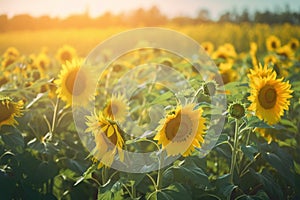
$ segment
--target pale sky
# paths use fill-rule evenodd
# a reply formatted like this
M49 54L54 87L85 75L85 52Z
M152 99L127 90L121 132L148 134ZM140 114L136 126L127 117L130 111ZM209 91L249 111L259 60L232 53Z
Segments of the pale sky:
M195 17L200 9L208 9L212 18L217 20L218 16L226 11L236 10L236 11L240 12L246 8L251 12L258 10L262 11L268 9L272 11L277 10L284 10L286 5L289 5L290 10L293 11L300 12L300 0L0 0L0 14L6 14L11 17L17 14L28 14L35 16L49 15L53 17L65 17L71 14L79 14L85 12L88 7L91 17L98 16L108 11L113 13L128 12L131 10L142 7L146 9L156 4L162 13L170 17L181 15Z

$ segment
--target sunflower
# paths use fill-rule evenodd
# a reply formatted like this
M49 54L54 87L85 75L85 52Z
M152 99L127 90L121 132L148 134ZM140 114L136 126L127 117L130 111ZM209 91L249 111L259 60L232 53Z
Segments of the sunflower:
M95 146L92 152L95 160L99 161L99 168L105 165L110 167L115 157L117 154L122 162L124 159L124 154L123 150L124 142L122 135L122 131L119 127L116 122L108 119L103 115L100 111L99 114L94 114L90 116L87 116L87 120L86 124L88 127L85 132L91 132L93 135L95 143Z
M4 52L3 57L12 57L16 58L20 56L20 54L18 50L14 47L10 47Z
M206 41L206 42L201 43L201 45L205 52L209 55L211 55L214 49L214 45L210 42Z
M258 64L258 60L256 55L257 53L257 47L258 49L257 44L258 43L252 42L250 44L250 51L249 51L251 58L253 66L259 65Z
M11 98L7 97L0 97L0 114L1 112L0 119L0 128L4 125L11 125L13 126L18 124L18 123L15 119L15 117L21 117L22 115L23 103L22 101L14 102L13 102Z
M194 110L194 104L189 104L183 107L179 106L171 113L167 115L167 117L159 122L161 124L156 128L157 133L153 140L158 140L158 144L162 144L163 149L166 149L168 155L172 156L181 154L185 157L192 154L196 147L200 148L204 140L203 136L205 128L205 118L202 117L203 110L200 108Z
M46 54L42 53L38 55L34 61L34 63L38 68L39 70L44 72L46 70L50 63L50 59L49 58Z
M88 71L90 70L81 69L81 65L83 64L83 60L81 59L75 59L70 62L68 61L64 64L61 66L63 67L58 76L58 80L55 80L55 84L57 85L57 89L56 93L61 99L67 103L67 107L71 105L74 99L77 100L73 102L80 102L80 104L85 105L87 104L89 100L89 96L93 94L93 85L92 74ZM80 85L78 84L76 88L74 88L75 82L75 80L79 81Z
M298 49L299 47L299 40L295 38L291 38L288 44L289 47L294 51Z
M281 61L286 62L287 60L287 62L293 59L294 59L294 51L289 47L291 46L285 45L281 47L276 50L276 53Z
M275 64L279 61L278 60L276 56L271 54L272 55L268 55L264 57L264 64L266 65L271 64Z
M223 45L218 47L217 51L213 52L212 54L212 58L216 60L229 61L230 61L236 57L237 56L236 52L234 48L231 44L227 43Z
M288 110L290 103L289 99L292 97L291 94L292 93L291 86L288 82L283 82L283 79L276 79L276 74L277 73L273 72L265 77L257 77L250 80L251 94L248 98L251 101L251 105L249 106L249 110L254 111L258 118L264 121L270 125L276 124L284 113L284 110Z
M278 37L277 37L273 35L269 36L266 40L266 46L268 51L275 51L277 49L281 46L281 42Z
M236 81L237 79L238 74L237 73L233 68L232 70L232 64L228 62L224 63L220 63L220 64L219 68L220 72L223 82L223 84L225 84Z
M275 135L278 131L275 130L277 129L267 128L255 128L255 132L259 133L260 136L264 138L265 138L269 145L272 141L277 141L276 135Z
M263 67L259 62L259 65L258 66L254 66L254 69L250 69L250 73L248 75L248 79L249 77L250 81L253 81L253 79L258 78L262 78L266 77L271 74L272 74L273 71L270 67L269 69L267 64L266 63Z
M112 95L112 97L108 100L104 109L103 114L108 118L118 122L123 122L128 114L128 112L129 108L128 103L124 95L117 94L119 95Z
M66 61L70 61L73 60L76 56L77 58L76 50L72 47L68 45L65 45L59 49L58 50L56 54L57 60L61 62L63 65Z

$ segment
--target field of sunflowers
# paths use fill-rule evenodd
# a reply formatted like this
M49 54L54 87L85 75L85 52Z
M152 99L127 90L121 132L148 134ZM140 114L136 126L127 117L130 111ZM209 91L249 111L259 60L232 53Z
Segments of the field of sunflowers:
M274 199L300 199L300 42L300 28L286 24L270 26L265 24L206 24L197 26L167 27L190 37L202 46L198 53L205 54L205 62L193 62L165 49L153 48L137 48L114 58L112 51L104 49L98 52L96 46L115 34L128 29L118 28L103 30L53 30L0 32L0 199L202 199L206 200L221 199L257 200ZM216 70L209 68L213 64Z

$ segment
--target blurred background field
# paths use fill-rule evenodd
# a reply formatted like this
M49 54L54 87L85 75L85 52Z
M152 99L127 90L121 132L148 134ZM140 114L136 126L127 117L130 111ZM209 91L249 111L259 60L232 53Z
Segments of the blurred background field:
M17 48L24 54L37 53L44 47L46 47L50 55L54 54L58 48L65 44L73 46L81 57L85 57L90 51L103 41L114 35L133 28L127 27L108 27L106 28L95 28L73 29L75 28L63 29L37 30L23 30L0 32L0 52L4 52L8 47L13 46ZM191 25L185 25L181 26L177 25L166 25L161 27L172 29L178 31L187 35L194 39L199 43L207 41L212 42L215 46L219 46L225 43L232 43L238 52L244 52L249 51L250 46L250 42L256 42L258 46L258 52L261 53L266 51L265 39L270 35L274 35L279 36L283 44L288 43L290 38L298 38L300 35L300 27L287 24L270 25L266 24L255 24L245 23L241 24L225 23L203 23L205 24Z

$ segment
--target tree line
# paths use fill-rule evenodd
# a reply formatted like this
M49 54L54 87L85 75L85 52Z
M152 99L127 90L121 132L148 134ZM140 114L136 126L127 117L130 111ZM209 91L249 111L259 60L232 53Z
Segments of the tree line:
M169 18L165 15L155 6L148 9L140 8L128 13L114 14L107 12L95 18L90 17L88 11L82 14L72 15L64 19L49 17L50 16L33 17L27 14L17 15L10 18L6 15L0 15L0 31L21 30L29 30L63 28L103 28L115 26L126 26L130 27L149 26L162 26L167 24L188 25L194 25L204 23L222 23L226 22L235 23L241 23L245 22L250 23L257 23L276 24L289 23L295 25L300 25L300 13L290 11L288 7L283 11L279 12L273 11L257 11L253 14L250 14L247 9L240 13L238 13L234 10L223 13L217 20L212 20L209 11L205 9L199 10L197 17L179 16Z

